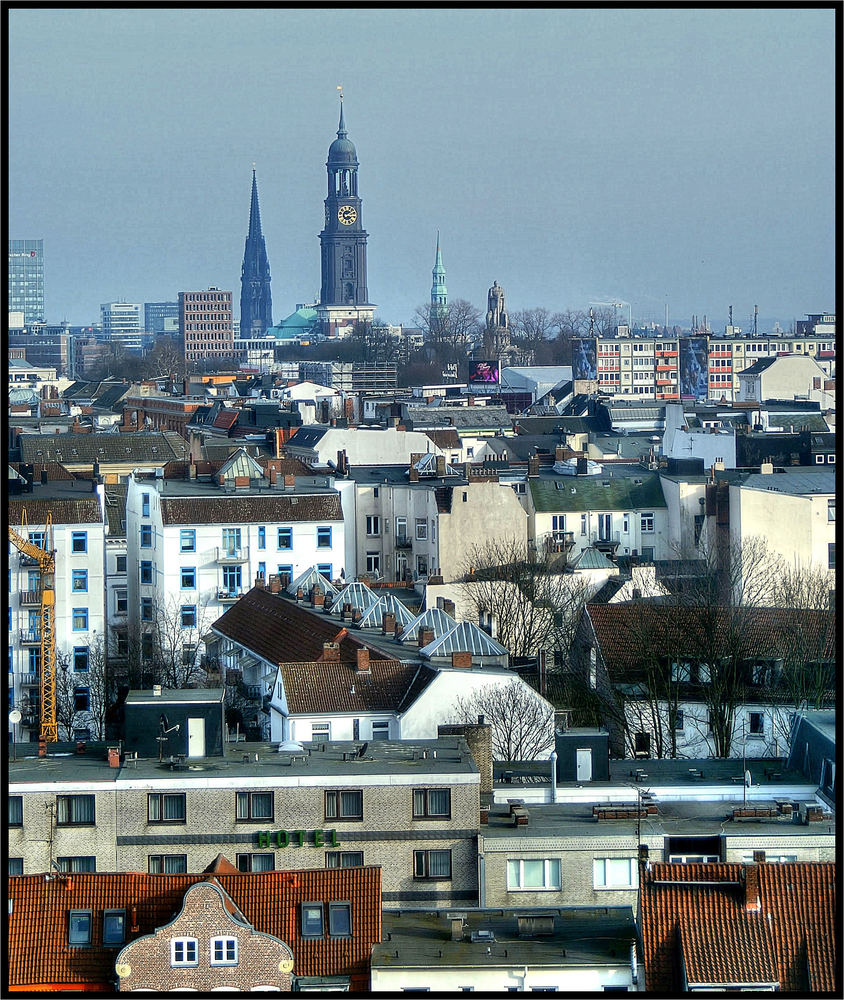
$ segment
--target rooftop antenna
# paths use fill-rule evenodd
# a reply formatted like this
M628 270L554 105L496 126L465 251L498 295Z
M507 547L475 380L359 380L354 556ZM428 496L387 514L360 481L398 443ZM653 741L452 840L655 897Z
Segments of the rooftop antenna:
M731 304L729 307L729 326L732 327L733 323L732 314L733 308Z
M753 332L753 336L756 337L758 331L757 327L758 309L758 305L754 305L754 309Z

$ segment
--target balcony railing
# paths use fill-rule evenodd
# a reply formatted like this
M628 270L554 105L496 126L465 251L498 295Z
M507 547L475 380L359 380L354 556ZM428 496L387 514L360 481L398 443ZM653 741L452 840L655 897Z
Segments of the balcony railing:
M220 602L236 602L242 595L242 590L238 589L221 588L218 591L217 597Z
M40 594L38 590L31 590L27 591L22 591L19 596L19 602L21 607L32 606L38 606L40 603Z
M21 686L39 686L39 676L37 672L29 672L29 671L13 675L18 679Z
M574 532L567 532L555 531L548 539L548 546L550 551L554 553L566 552L574 546Z
M410 537L404 534L397 534L395 537L395 548L400 549L408 549L412 548L412 541Z
M24 553L20 553L19 558L19 565L23 567L35 567L39 566L39 561L34 557Z
M239 547L231 546L224 546L216 548L216 561L221 564L238 564L247 562L249 557L249 546L243 546Z
M41 636L40 629L32 630L28 630L20 629L20 644L40 644L41 640Z

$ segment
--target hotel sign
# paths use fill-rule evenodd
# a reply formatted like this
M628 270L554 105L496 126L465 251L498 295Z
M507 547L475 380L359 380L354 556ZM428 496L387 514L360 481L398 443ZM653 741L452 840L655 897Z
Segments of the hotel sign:
M302 847L306 846L321 847L327 846L334 847L339 846L337 830L328 830L260 831L256 833L258 848L276 847L283 848L294 846Z

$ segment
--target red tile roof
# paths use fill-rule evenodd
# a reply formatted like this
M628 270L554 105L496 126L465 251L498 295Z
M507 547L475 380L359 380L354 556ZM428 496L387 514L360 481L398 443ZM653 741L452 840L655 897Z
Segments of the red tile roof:
M185 891L194 883L210 878L205 874L178 875L129 873L56 876L47 882L44 875L10 877L7 884L10 903L8 969L10 987L17 990L55 988L61 984L70 989L109 989L114 979L114 962L119 948L102 947L102 910L126 908L127 943L168 923L181 909ZM371 946L381 938L381 867L226 874L221 867L213 877L255 929L277 936L291 947L294 957L294 976L350 976L352 991L368 989ZM306 939L301 938L299 905L304 901L351 901L352 939ZM93 910L91 948L67 946L69 910Z
M702 982L717 982L719 976L730 982L766 982L774 970L781 990L820 992L835 991L841 985L836 982L836 867L834 863L686 864L655 863L640 876L639 921L645 968L645 989L650 992L677 992L681 987L681 958L690 974ZM747 870L752 867L758 879L758 909L745 907L753 893L747 889Z
M436 671L427 665L409 664L394 660L381 660L371 659L369 672L358 672L354 663L344 662L310 662L282 663L280 668L285 694L291 714L349 712L402 711L414 702L436 676Z
M740 631L742 647L761 657L779 655L793 647L796 641L812 653L805 658L835 658L835 612L769 608L748 608L732 609L681 607L662 604L623 603L619 604L587 604L587 609L603 658L612 677L641 668L644 648L690 656L700 652L710 653L712 631L718 629L725 638L734 630Z
M253 588L238 601L213 624L214 630L240 644L271 663L316 662L324 653L324 643L336 641L339 625L335 619L313 613L292 601L259 588ZM339 642L341 661L356 662L358 649L370 649L370 661L388 659L385 655L369 647L365 642L347 633Z

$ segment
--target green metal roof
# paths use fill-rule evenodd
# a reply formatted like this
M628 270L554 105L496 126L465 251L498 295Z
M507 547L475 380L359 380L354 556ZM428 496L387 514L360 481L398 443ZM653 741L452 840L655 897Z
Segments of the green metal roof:
M561 477L553 479L540 478L528 480L535 509L538 513L577 511L626 511L639 509L662 508L667 507L658 474L644 471L635 477L627 476L608 477L606 468L603 475L591 477Z
M617 568L603 553L591 547L583 550L574 564L574 568L581 570L604 569L610 568L611 569Z

